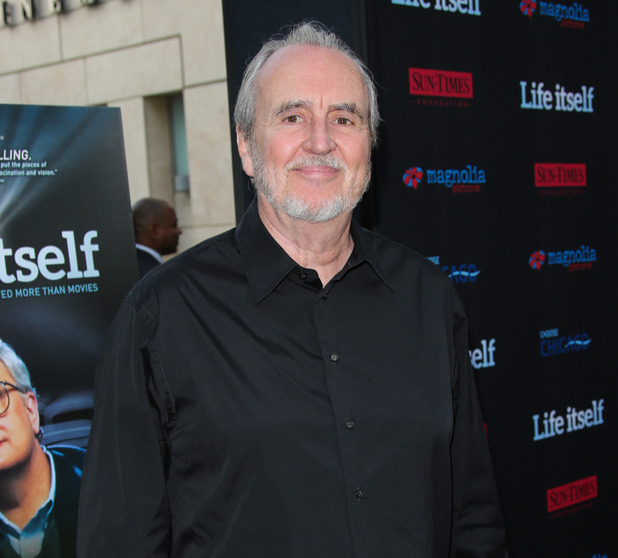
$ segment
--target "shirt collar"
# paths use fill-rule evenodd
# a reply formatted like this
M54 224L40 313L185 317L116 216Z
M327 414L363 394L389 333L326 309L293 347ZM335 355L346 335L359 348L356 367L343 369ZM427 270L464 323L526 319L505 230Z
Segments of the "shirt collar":
M49 516L53 507L56 488L56 475L54 462L52 456L43 446L42 448L50 463L50 490L46 500L22 530L9 520L0 512L0 530L4 532L14 550L19 554L25 556L37 556L40 552Z
M353 219L351 225L351 233L355 247L353 255L358 257L359 262L368 262L376 274L385 285L392 291L395 291L381 263L380 258L374 243L371 238L371 234L366 229L362 227Z
M155 250L151 248L138 243L136 243L136 248L145 252L153 256L159 263L163 263L162 257L160 253L159 253Z
M252 300L256 304L268 296L297 265L297 264L270 235L260 219L257 206L257 200L254 199L241 220L236 231L236 236L239 246L244 267L249 283ZM369 233L353 221L351 231L355 246L352 256L354 261L350 261L351 267L355 267L364 262L368 262L376 274L386 286L393 290L380 263L378 254L369 237Z

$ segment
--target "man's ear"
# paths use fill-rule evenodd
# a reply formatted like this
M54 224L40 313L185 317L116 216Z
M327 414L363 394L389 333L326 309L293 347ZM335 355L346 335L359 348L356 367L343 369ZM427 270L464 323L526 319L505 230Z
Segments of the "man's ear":
M249 176L253 178L253 162L250 153L248 142L249 141L243 132L242 132L237 125L236 130L236 135L238 151L241 159L244 172Z
M25 404L34 434L37 435L40 430L40 419L39 415L38 402L35 393L30 391L25 394Z

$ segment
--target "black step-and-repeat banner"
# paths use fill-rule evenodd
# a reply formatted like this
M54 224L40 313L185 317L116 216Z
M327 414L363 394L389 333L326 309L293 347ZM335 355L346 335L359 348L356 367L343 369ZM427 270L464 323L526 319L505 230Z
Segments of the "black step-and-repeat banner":
M597 0L545 2L530 0L321 0L293 5L282 0L224 2L230 103L233 107L245 60L259 50L260 42L291 22L316 18L339 34L366 58L379 83L379 100L384 123L374 165L374 184L356 215L364 224L426 255L451 278L466 305L470 326L470 348L506 518L511 558L609 558L618 556L618 451L616 357L618 290L613 284L618 270L616 215L618 204L614 161L618 156L618 43L618 5ZM235 158L238 216L250 197L239 162Z
M611 2L537 2L530 0L370 0L367 5L369 64L380 86L380 103L384 124L375 164L375 221L380 232L423 253L448 274L463 299L469 316L471 361L476 374L506 518L512 558L604 558L618 555L617 519L618 476L616 362L617 258L615 162L618 156L616 101L618 97L616 33L618 10Z

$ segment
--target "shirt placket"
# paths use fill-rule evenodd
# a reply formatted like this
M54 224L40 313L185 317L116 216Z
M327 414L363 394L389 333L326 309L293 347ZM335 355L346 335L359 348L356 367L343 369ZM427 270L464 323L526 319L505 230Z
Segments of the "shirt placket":
M331 282L317 296L314 306L314 322L323 360L327 386L336 425L339 445L339 451L348 509L350 530L356 556L360 558L365 555L361 542L366 508L371 503L371 495L367 493L361 476L360 463L361 457L356 436L362 427L362 420L358 409L353 408L352 385L354 374L350 364L351 360L344 350L343 336L349 336L350 332L344 332L335 324L341 324L341 316L337 317L336 290Z

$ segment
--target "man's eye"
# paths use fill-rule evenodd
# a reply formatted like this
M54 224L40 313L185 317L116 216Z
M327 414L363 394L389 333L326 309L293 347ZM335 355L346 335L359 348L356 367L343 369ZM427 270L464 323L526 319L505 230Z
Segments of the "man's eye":
M301 117L298 115L289 115L291 116L287 116L284 120L285 122L296 123L301 121Z
M352 124L352 122L349 118L343 117L339 117L336 119L336 123L339 124L344 125L348 125Z

